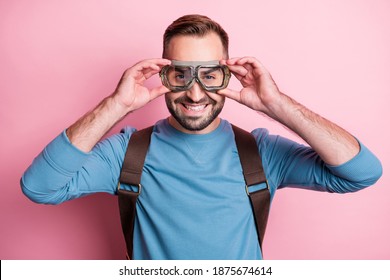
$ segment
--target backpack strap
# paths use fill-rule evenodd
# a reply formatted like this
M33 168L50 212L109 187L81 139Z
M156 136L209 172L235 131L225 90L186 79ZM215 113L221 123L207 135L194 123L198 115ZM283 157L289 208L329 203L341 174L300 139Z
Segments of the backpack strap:
M136 202L142 188L141 183L142 172L151 137L153 130L153 126L141 130L133 133L129 141L121 172L118 185L118 199L122 228L126 243L127 251L127 258L131 260L133 249L133 238L134 224L136 212ZM269 213L270 201L270 194L268 184L265 177L261 159L255 139L250 133L242 129L232 125L235 137L236 144L246 184L246 191L250 199L256 225L260 250L261 250ZM249 193L248 187L265 182L268 188ZM138 186L138 192L127 191L119 188L121 183Z
M131 260L133 249L133 240L134 224L136 213L136 202L142 188L141 183L141 177L145 159L150 142L151 135L153 131L153 126L149 127L133 133L130 138L124 160L122 167L118 184L118 202L119 206L121 223L127 249L127 258ZM123 183L129 185L138 186L138 192L127 191L120 189L120 184Z
M270 195L269 186L265 176L261 158L256 141L252 134L236 126L232 125L235 137L236 144L239 156L243 171L244 178L246 183L246 190L250 200L252 208L256 226L260 250L262 250L262 242L264 238L267 223L269 214L270 204ZM252 192L248 192L248 187L262 183L266 183L267 188Z

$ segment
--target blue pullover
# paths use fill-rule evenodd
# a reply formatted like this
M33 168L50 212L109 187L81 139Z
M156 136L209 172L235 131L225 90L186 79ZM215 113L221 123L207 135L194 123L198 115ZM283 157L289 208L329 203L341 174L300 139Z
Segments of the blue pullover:
M230 122L222 120L218 128L207 134L185 134L173 128L166 119L156 123L144 167L141 183L143 188L137 203L137 214L134 230L134 246L133 259L262 259L253 216L249 200L245 190L245 184ZM57 204L86 195L101 192L116 194L118 180L128 141L135 129L126 126L122 131L98 143L90 153L84 153L71 144L64 131L45 147L22 176L21 184L24 194L37 203ZM360 142L360 151L353 159L339 166L326 165L311 148L294 142L280 136L270 135L266 129L256 129L251 133L255 136L261 155L272 198L276 189L288 186L320 191L342 193L358 191L375 183L382 174L381 162ZM267 187L260 185L252 187L250 191ZM128 189L136 189L132 186L121 186Z

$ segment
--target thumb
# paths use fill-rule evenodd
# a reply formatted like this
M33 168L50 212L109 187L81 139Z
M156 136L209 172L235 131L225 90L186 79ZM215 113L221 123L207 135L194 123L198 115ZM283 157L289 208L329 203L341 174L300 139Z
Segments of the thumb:
M171 91L164 86L162 85L160 86L159 86L150 90L150 100L152 100L166 93L170 92Z
M216 92L219 94L225 96L238 102L241 102L241 96L239 91L234 90L227 88L225 89L223 89Z

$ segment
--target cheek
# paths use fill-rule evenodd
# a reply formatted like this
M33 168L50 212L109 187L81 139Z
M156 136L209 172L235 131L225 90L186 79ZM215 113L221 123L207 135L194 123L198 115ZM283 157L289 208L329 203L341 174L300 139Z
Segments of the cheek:
M180 92L169 92L165 94L165 98L166 102L174 103L174 102L178 100L182 101L186 99L186 91L182 91Z
M167 106L171 106L171 107L175 104L178 99L183 98L184 94L185 96L184 92L170 92L165 94L165 99Z
M167 104L169 104L173 103L174 97L173 93L169 92L170 93L166 93L165 96L165 100Z

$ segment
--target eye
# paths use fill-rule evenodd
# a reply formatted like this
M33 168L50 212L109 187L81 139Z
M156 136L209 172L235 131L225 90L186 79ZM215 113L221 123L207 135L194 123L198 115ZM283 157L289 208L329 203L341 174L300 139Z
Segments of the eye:
M175 79L178 80L184 80L185 77L184 74L177 73L175 76Z
M210 75L204 75L203 74L202 79L209 80L217 79L214 77L216 76Z

